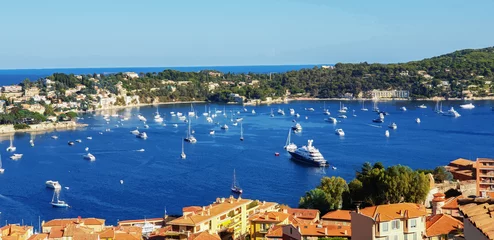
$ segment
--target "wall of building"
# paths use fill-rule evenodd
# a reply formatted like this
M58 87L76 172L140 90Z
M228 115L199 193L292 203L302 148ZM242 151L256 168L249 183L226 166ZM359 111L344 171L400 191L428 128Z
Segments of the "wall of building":
M471 223L469 219L465 218L463 222L464 224L464 235L466 240L471 240L469 239L476 240L489 240L482 232Z
M374 221L370 218L359 213L355 212L351 212L351 216L352 240L374 240L374 233L375 229L374 228Z

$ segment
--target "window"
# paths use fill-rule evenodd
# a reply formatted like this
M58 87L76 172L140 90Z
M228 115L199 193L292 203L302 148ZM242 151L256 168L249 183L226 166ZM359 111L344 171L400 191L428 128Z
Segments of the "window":
M417 219L411 219L410 222L410 228L416 228L417 225L416 220Z
M392 222L392 228L393 230L401 228L400 227L400 220L395 220L393 221Z
M413 240L417 240L417 233L413 233Z
M395 235L394 238L394 240L398 240L398 235Z
M387 232L388 230L388 222L384 222L383 224L382 222L382 226L381 229L382 227L382 232Z

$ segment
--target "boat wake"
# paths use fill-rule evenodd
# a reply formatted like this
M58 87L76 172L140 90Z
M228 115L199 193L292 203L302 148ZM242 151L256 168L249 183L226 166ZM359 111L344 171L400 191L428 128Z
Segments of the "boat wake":
M382 126L378 125L370 124L366 124L369 126L377 128L382 128Z

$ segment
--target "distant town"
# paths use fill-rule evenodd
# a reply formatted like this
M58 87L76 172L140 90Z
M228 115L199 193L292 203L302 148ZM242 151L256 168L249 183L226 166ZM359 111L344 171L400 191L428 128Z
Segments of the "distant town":
M494 239L494 159L480 158L475 161L461 158L450 162L445 168L452 175L453 179L437 182L432 174L428 174L430 188L424 203L410 203L404 202L363 207L357 202L351 210L336 209L325 213L317 209L305 208L292 208L280 203L248 199L244 199L240 196L220 197L202 206L184 206L180 216L170 216L166 213L156 213L156 218L119 221L116 226L107 225L104 219L79 217L64 219L55 219L39 222L39 226L31 226L19 224L7 224L0 229L0 235L2 240L76 240L80 239L133 240L148 239L233 240L242 239L271 240L288 239L292 240L341 239L364 240L371 239L452 239L481 240Z

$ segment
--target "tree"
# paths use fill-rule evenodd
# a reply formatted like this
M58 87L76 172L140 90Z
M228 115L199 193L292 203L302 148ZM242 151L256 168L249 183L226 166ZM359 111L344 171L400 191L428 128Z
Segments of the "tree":
M318 188L316 188L309 191L302 197L301 198L299 202L299 206L300 208L313 209L318 209L321 213L325 213L329 211L328 202L326 195L324 191Z
M454 178L453 177L452 174L445 169L445 167L441 166L434 168L433 174L434 178L437 183L441 183L445 181L445 180L450 181Z
M54 116L55 114L54 110L51 104L46 104L44 105L45 109L44 115L47 116Z
M77 116L77 113L70 111L71 112L67 112L66 115L68 117L72 120L76 118L77 118L78 114Z
M305 196L300 199L299 206L302 208L314 208L319 210L323 214L329 211L338 209L342 208L345 202L348 203L352 201L349 198L349 193L348 186L346 182L342 177L322 177L320 185L306 193Z

